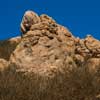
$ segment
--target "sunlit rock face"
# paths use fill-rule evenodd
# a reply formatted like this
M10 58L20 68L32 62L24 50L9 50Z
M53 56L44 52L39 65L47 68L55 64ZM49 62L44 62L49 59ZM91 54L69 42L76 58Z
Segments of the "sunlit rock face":
M61 25L60 25L53 19L47 15L45 14L39 15L32 11L27 11L24 15L21 24L21 33L22 31L21 37L17 37L9 40L3 41L0 42L0 87L2 87L0 90L0 97L4 100L99 100L100 98L100 41L96 39L89 35L84 39L77 38L73 36L71 32L65 27Z

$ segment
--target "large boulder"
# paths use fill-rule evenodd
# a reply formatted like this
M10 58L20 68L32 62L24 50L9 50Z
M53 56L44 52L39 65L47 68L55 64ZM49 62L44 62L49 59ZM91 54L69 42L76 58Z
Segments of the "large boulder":
M22 20L21 25L21 31L24 35L28 30L29 32L31 25L35 24L40 22L40 18L39 17L35 12L31 11L29 11L25 12L25 13Z
M19 89L24 89L27 91L20 91L18 95L19 99L21 98L20 93L21 92L24 96L24 94L26 95L22 98L34 98L36 100L40 99L41 100L51 100L51 99L55 100L59 100L68 98L68 94L66 94L66 91L68 87L66 81L67 83L67 77L71 76L70 75L77 66L73 60L74 48L75 50L74 38L70 32L64 27L60 25L56 24L56 22L46 15L42 15L41 18L42 21L40 23L34 24L32 25L31 30L24 34L22 40L19 44L16 49L12 54L10 60L10 64L11 70L14 70L16 74L21 73L18 75L22 75L20 77L22 82L25 81L25 84L24 84L18 87L22 87ZM28 90L25 89L29 88L28 89Z

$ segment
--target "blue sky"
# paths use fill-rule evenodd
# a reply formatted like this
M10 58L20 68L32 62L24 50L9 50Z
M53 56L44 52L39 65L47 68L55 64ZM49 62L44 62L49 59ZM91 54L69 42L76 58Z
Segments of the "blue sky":
M63 25L67 27L74 35L78 37L83 38L87 35L85 34L90 34L94 36L96 38L100 39L100 0L1 0L0 5L0 40L2 40L6 39L20 35L20 25L21 19L23 15L26 10L32 10L38 13L39 15L43 13L48 14L48 15L53 17L58 23Z

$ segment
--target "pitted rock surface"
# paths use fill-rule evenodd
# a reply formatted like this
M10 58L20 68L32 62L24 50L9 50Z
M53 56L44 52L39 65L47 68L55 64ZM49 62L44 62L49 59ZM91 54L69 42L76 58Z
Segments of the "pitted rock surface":
M60 25L53 19L47 15L46 14L38 15L35 12L31 11L27 11L24 15L21 24L21 32L22 37L15 38L4 41L0 41L0 99L5 100L60 100L99 100L100 98L100 41L89 35L84 39L77 38L73 36L71 32L65 27L61 25Z
M23 37L21 42L13 53L13 55L11 57L11 63L15 64L16 65L21 67L18 69L22 70L21 69L27 73L29 70L29 74L31 72L36 73L34 72L42 73L43 75L43 70L45 70L44 73L45 71L44 75L46 75L46 73L50 73L48 71L50 70L51 72L50 67L51 69L53 65L56 68L63 67L65 63L66 65L67 63L67 56L71 55L71 53L74 53L75 45L74 47L74 42L73 38L71 34L67 29L62 26L58 25L56 25L56 23L52 25L53 24L48 23L48 21L42 20L47 23L44 24L43 22L36 24L35 23L32 27L30 32L29 30ZM37 25L37 29L36 27ZM31 70L30 68L31 66ZM47 67L47 71L46 69ZM52 20L51 21L52 23ZM41 27L43 28L40 28Z
M25 33L29 30L30 30L31 25L35 24L40 22L40 18L39 17L35 12L31 11L27 11L24 15L21 23L21 32L24 33Z
M97 40L91 36L87 36L86 38L81 40L82 39L77 38L79 39L76 39L76 50L75 51L76 53L81 55L85 57L85 58L89 58L93 57L100 58L100 41L98 40Z

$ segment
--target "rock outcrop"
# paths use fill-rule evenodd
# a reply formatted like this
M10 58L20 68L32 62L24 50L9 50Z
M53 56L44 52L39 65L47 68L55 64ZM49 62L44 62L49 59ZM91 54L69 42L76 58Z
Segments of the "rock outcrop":
M1 72L0 81L0 99L7 100L99 100L100 98L100 41L96 39L89 35L84 39L75 38L67 28L56 23L57 22L50 17L44 14L39 16L35 13L32 11L27 11L24 15L24 16L21 23L21 27L22 37L11 39L6 41L0 42L0 74Z

